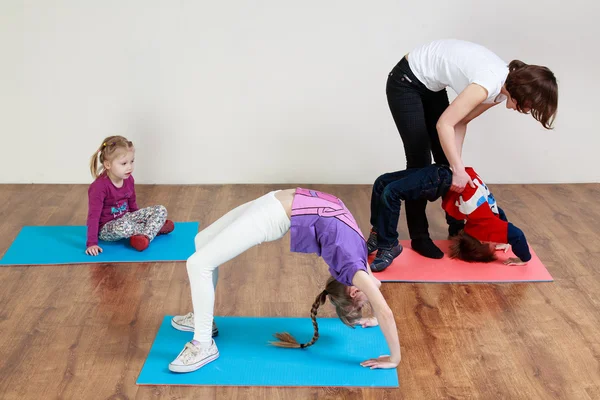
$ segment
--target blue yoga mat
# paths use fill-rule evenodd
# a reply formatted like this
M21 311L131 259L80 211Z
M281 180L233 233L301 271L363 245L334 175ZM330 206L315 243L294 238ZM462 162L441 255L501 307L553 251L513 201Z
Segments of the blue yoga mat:
M175 330L170 323L171 316L166 315L137 381L138 385L198 385L221 386L300 386L315 387L319 386L356 387L398 387L397 369L373 370L359 366L361 361L390 353L379 327L350 329L337 319L318 319L320 336L316 344L306 349L290 349L271 346L268 341L275 340L272 335L277 332L289 332L301 342L308 342L314 333L310 318L263 318L241 317L215 317L220 334L215 338L221 357L198 370L190 373L173 373L168 370L168 365L192 338L194 333Z
M157 236L146 250L139 252L130 246L128 240L113 242L100 241L99 245L104 251L97 256L85 255L87 227L83 226L24 226L0 262L0 265L43 265L66 264L109 263L136 262L180 261L186 260L194 251L194 238L198 231L198 222L181 222L175 224L175 230L169 234Z

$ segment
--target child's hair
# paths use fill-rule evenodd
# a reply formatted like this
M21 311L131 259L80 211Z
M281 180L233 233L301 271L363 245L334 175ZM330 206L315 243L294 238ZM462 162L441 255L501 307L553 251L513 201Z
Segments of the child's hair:
M90 162L90 170L93 177L97 178L105 172L104 165L104 161L112 161L117 151L122 149L129 150L133 148L133 143L124 137L122 136L109 136L103 140L97 151L92 156Z
M552 71L546 67L535 65L529 65L519 60L512 60L509 65L509 72L505 84L506 89L510 95L516 102L517 110L521 112L528 107L531 111L531 115L547 129L552 129L552 125L556 114L558 99L558 88L556 78Z
M269 342L273 345L281 347L294 348L305 348L311 346L318 340L319 336L318 325L316 319L317 313L319 306L324 304L328 295L332 304L335 306L337 314L343 323L349 327L354 328L356 323L362 316L362 309L355 306L353 299L350 295L347 286L337 281L331 276L327 281L325 289L316 298L311 309L311 317L314 328L314 333L312 338L308 343L302 344L298 343L296 339L288 333L277 333L273 336L280 340Z
M450 258L455 258L469 262L490 262L496 260L495 249L492 249L489 244L483 243L477 239L461 230L458 234L452 238L452 242L450 246Z

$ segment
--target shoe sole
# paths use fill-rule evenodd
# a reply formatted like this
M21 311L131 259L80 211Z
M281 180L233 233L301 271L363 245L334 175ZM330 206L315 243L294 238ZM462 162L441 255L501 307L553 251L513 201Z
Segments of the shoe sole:
M217 353L195 364L187 366L181 366L177 365L169 364L169 371L177 373L184 373L196 371L205 365L219 358L219 353L217 350Z
M177 330L187 332L194 332L194 329L183 325L177 324L172 318L171 323L172 327L176 329Z
M177 330L187 332L194 332L194 329L183 325L177 324L172 318L171 323L172 327L176 329ZM212 336L213 338L218 336L218 330L212 330Z

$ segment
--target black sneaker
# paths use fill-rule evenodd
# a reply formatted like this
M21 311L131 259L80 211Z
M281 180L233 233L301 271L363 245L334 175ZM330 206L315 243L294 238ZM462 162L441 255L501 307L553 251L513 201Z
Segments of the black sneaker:
M371 264L370 267L373 272L380 272L386 269L392 263L394 259L402 253L403 249L402 245L399 243L390 249L379 249L377 253L376 257Z
M367 243L368 254L370 254L376 250L377 250L377 233L372 230L371 230Z

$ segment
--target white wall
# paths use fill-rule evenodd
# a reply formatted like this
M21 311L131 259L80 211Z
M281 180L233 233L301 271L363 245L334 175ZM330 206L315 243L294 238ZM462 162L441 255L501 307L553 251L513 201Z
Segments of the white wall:
M403 148L386 103L385 88L387 74L406 51L421 43L438 38L455 37L482 43L508 61L514 58L551 67L559 79L559 113L554 131L546 131L532 118L496 106L469 126L464 152L465 163L473 165L490 183L535 182L599 182L600 174L595 162L600 146L597 124L599 87L598 68L599 5L596 1L523 0L491 1L472 0L388 1L294 1L268 0L248 1L136 0L102 1L80 0L1 0L0 5L0 183L89 183L88 158L107 134L123 134L135 142L137 149L136 181L146 183L371 183L381 172L405 168Z

